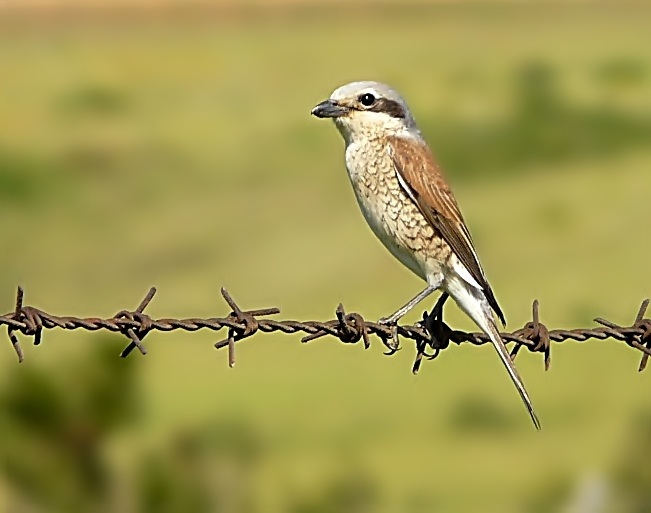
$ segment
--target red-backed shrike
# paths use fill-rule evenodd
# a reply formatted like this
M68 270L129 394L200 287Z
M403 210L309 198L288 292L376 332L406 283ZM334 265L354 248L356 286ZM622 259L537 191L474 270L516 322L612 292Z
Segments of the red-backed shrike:
M526 390L498 331L493 312L505 324L504 317L479 261L471 236L455 199L403 98L387 85L375 82L354 82L336 89L329 98L314 107L312 114L321 118L332 118L345 141L345 162L354 191L363 214L374 233L396 258L429 284L424 290L383 322L394 324L418 303L438 289L445 290L491 340L527 408L536 428L541 428Z

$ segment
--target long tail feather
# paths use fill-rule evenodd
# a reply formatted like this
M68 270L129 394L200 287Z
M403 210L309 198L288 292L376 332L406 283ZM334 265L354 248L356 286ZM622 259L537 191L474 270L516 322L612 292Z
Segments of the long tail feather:
M500 335L494 322L490 319L488 322L488 328L486 332L508 372L524 403L537 430L541 430L541 425L535 412L530 398L520 376Z
M457 277L450 277L446 284L446 289L455 300L461 309L466 312L475 323L487 334L501 359L522 399L536 428L540 430L541 426L530 399L520 376L499 333L489 304L481 290Z

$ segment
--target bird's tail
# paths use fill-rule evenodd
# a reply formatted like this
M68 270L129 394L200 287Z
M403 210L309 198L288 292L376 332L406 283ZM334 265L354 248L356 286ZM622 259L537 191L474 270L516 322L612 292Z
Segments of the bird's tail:
M541 429L540 423L534 409L530 398L519 374L501 337L490 312L488 312L489 318L487 321L487 326L482 328L490 338L499 356L507 370L523 401L537 430Z
M454 298L457 303L486 334L490 339L509 374L522 399L536 428L541 429L540 423L535 412L531 401L520 376L499 333L491 310L482 292L471 285L458 281L455 285L449 288L450 295Z

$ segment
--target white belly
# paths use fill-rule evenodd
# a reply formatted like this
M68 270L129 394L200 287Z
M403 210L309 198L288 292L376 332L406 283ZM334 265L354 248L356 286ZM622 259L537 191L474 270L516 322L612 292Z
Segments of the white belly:
M426 274L422 260L400 242L400 237L396 235L399 230L400 205L403 201L397 201L397 195L402 193L394 173L385 172L384 176L369 177L369 170L358 165L359 159L355 157L358 149L351 143L346 150L346 165L354 192L363 215L373 232L383 244L399 261L422 279L426 279ZM387 180L392 181L391 187L387 184ZM366 173L366 177L362 179L361 173ZM382 169L377 169L376 173L381 173Z

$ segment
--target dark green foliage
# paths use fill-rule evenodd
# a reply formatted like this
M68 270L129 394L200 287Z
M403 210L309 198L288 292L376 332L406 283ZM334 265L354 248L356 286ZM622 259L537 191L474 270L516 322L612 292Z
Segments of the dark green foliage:
M589 107L578 106L563 96L558 87L555 69L544 62L533 62L524 65L515 73L513 99L514 107L512 116L503 121L475 123L465 123L456 119L424 118L424 132L429 136L440 162L458 176L473 176L484 174L513 174L539 164L546 165L575 160L612 156L631 149L647 147L651 141L651 117L628 112L604 103ZM635 75L637 81L643 80L644 74L626 70L635 66L615 66L611 74Z
M105 85L97 84L86 84L61 96L57 102L58 110L63 114L71 116L112 116L123 113L129 109L130 105L130 101L128 95L123 91Z
M22 204L30 204L43 197L53 182L53 176L57 171L57 166L44 161L33 155L27 155L0 147L0 199L1 203Z
M54 369L40 369L33 367L14 367L0 398L0 408L3 412L1 428L3 438L12 442L0 445L0 463L7 480L12 484L13 496L9 502L18 508L30 504L39 511L75 513L89 511L108 511L106 501L111 484L103 452L105 445L115 430L132 422L136 416L138 401L133 389L133 362L116 358L114 346L106 341L99 341L90 356L77 361L64 372L58 372Z

